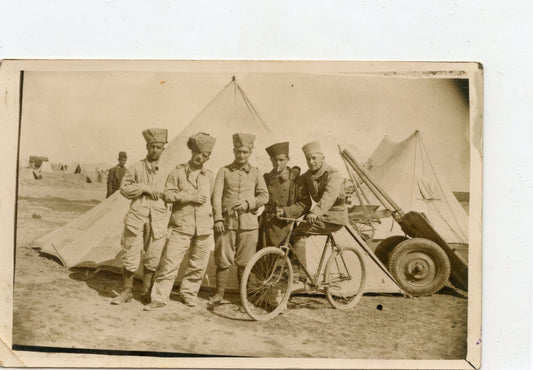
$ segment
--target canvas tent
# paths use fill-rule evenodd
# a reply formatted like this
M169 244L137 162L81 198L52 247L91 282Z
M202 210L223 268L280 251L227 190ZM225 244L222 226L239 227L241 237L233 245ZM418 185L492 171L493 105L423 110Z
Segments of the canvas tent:
M264 171L270 170L271 165L263 149L276 141L274 134L263 121L240 86L233 78L213 99L167 146L160 159L160 168L166 172L178 164L187 162L190 157L190 152L186 145L188 138L195 132L202 131L210 134L217 139L210 161L205 166L215 172L221 167L232 162L232 134L236 132L254 133L257 137L250 162ZM49 234L36 240L33 244L43 252L56 256L66 267L102 267L119 270L120 239L123 226L123 219L129 207L129 201L117 192L83 215ZM369 285L369 291L397 293L401 291L392 278L370 250L364 250L367 272L372 275L366 280L375 283ZM213 253L211 253L208 269L202 284L203 288L215 288L215 267ZM319 260L323 241L315 240L316 250L307 254L310 266ZM339 233L339 238L344 238L345 242L356 243L347 227ZM236 275L234 271L230 274L229 288L237 289ZM180 281L183 274L183 264L176 281Z
M447 185L445 180L434 166L430 156L430 151L425 146L420 132L416 131L402 142L392 142L386 135L364 166L373 180L383 188L389 195L404 211L416 211L424 213L438 233L449 243L468 243L468 218L466 213ZM375 236L376 239L383 239L391 235L403 235L400 227L389 218L381 220L382 224L378 225Z

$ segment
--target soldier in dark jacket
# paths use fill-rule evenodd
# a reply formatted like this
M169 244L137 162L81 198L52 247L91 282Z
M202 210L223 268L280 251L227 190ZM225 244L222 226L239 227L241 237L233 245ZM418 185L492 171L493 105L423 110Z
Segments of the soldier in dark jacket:
M106 198L111 196L115 192L119 190L120 188L121 181L126 171L125 165L127 161L127 156L126 152L122 151L118 155L118 164L110 169L109 170L107 181L107 194Z
M269 246L278 246L282 244L290 230L289 222L281 220L276 217L277 214L284 214L288 217L297 218L309 210L310 206L310 202L303 199L300 195L303 189L298 182L299 176L299 167L292 168L288 166L289 158L289 142L284 142L271 145L265 149L269 156L273 166L272 171L263 175L269 194L269 200L261 217L261 233L258 247L263 248Z

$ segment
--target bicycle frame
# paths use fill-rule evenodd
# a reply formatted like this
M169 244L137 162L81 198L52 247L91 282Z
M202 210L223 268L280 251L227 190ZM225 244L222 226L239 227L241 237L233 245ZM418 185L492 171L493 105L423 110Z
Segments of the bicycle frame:
M316 288L323 286L322 282L319 281L320 277L320 274L324 267L326 262L326 255L329 245L331 248L331 252L333 253L337 247L338 248L332 235L330 234L301 234L304 235L326 235L327 237L318 266L316 272L314 276L309 272L296 253L294 248L292 244L290 243L290 239L293 234L294 229L297 222L308 223L304 220L282 217L277 217L281 220L289 221L291 222L291 226L290 230L285 239L283 244L279 247L286 255L290 249L298 262L300 267L303 268L306 275L310 282L310 285Z

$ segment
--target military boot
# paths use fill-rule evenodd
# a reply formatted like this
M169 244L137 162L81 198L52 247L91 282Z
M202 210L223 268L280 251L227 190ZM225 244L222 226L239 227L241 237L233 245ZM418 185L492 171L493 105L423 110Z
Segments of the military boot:
M141 298L144 303L149 303L151 299L150 300L152 285L153 287L153 281L155 276L155 272L144 267L143 270L143 276L141 292L140 291Z
M123 284L123 291L116 297L111 301L111 304L117 305L128 302L132 299L132 289L133 285L134 273L125 269L122 270Z
M216 284L217 290L215 295L211 297L209 301L209 305L213 305L220 304L223 300L225 289L229 275L229 269L227 268L224 269L217 267L216 272Z

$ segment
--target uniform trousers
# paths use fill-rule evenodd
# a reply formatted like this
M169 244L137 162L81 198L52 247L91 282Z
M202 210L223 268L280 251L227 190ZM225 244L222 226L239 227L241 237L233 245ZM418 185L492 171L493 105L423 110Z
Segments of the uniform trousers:
M237 265L237 267L243 269L256 251L258 239L258 230L236 230L226 229L224 233L215 233L215 261L217 268L226 269L234 265Z
M165 245L159 266L156 273L151 295L152 302L166 302L169 297L181 263L186 252L189 251L187 265L180 289L180 294L185 297L195 298L199 290L208 264L210 252L210 234L201 236L185 234L173 229Z
M142 261L144 267L151 271L155 271L159 263L162 251L165 245L166 235L163 235L161 238L155 239L152 232L146 239L146 249L145 246L145 238L144 233L134 233L125 226L122 238L122 251L121 260L123 268L131 272L135 272L139 267L141 260L141 255L144 248L144 255Z

